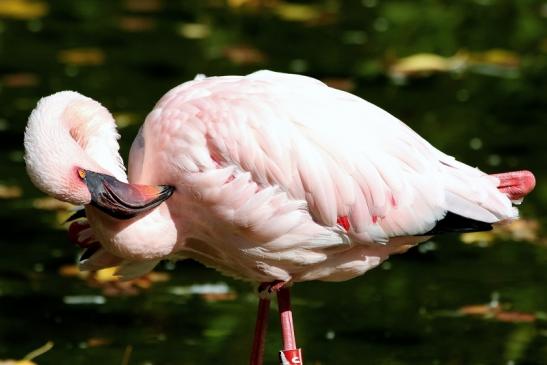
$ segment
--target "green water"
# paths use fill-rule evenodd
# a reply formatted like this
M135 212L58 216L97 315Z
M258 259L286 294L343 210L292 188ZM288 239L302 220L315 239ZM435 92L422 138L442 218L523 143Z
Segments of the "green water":
M146 113L165 91L201 72L209 75L242 74L263 68L308 74L344 87L390 111L443 150L468 163L492 172L527 168L535 172L539 184L522 208L522 215L540 226L532 239L520 241L513 235L497 236L488 246L462 243L459 236L436 237L433 243L392 258L388 263L358 279L342 283L305 283L294 286L293 297L297 337L308 364L422 365L427 364L547 364L547 241L544 233L547 196L545 157L547 74L547 3L540 1L477 0L473 1L307 1L286 3L279 1L230 1L105 0L49 1L0 0L0 185L19 187L23 195L0 200L0 359L18 358L52 340L54 348L34 360L37 364L242 364L247 363L257 301L247 284L230 280L191 261L157 268L171 277L132 296L107 296L77 277L59 275L59 268L74 263L76 254L54 212L34 208L33 200L42 196L27 179L22 158L22 135L27 117L39 97L70 88L103 102L120 120L124 156ZM413 77L390 77L388 69L402 57L426 52L468 63ZM498 301L510 318L462 315L459 308ZM276 352L280 347L279 326L272 308L265 364L276 364ZM193 293L196 284L213 284L232 293L214 301ZM517 321L514 313L525 313L527 320Z

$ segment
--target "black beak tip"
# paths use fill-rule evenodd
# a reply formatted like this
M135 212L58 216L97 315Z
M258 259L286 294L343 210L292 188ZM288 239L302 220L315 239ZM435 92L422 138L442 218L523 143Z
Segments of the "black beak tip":
M159 205L173 194L175 190L174 186L165 185L151 186L125 183L118 180L112 176L87 170L78 169L78 173L80 177L86 184L91 194L91 204L112 217L119 219L130 219L140 214L151 210Z

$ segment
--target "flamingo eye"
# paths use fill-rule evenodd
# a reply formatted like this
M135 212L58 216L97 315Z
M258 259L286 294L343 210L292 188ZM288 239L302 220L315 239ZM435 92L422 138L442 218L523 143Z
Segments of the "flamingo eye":
M83 169L79 168L77 170L78 174L82 180L83 179L86 177L86 171Z

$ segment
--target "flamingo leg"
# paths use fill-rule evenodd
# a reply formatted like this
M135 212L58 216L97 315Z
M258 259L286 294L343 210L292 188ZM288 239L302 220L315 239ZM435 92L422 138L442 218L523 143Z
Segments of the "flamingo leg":
M263 359L265 343L265 339L268 325L268 316L270 305L270 299L266 298L260 297L259 301L257 317L256 321L253 341L253 345L251 354L250 365L263 365Z
M302 365L303 363L301 349L297 348L294 330L291 306L290 297L290 289L287 287L282 287L277 290L278 309L280 317L282 333L283 350L279 353L281 365Z

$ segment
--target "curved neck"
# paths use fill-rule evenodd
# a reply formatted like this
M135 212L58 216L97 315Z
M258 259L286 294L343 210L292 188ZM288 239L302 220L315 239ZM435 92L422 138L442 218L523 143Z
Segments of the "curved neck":
M59 199L77 204L85 204L89 202L89 192L77 174L77 168L83 168L112 175L122 181L127 181L122 160L118 152L119 146L117 142L118 136L113 118L107 110L97 102L78 93L69 91L63 91L41 99L29 118L25 134L25 160L28 174L35 185L42 191Z
M91 99L83 99L71 102L65 109L61 117L61 121L73 140L79 145L86 155L110 175L116 177L119 181L127 182L123 161L119 153L119 145L117 141L120 137L116 129L116 125L112 116L106 108Z
M164 258L173 252L179 239L177 229L166 203L163 203L147 213L128 220L120 220L111 217L92 206L86 206L86 215L96 237L105 249L116 256L137 261Z

